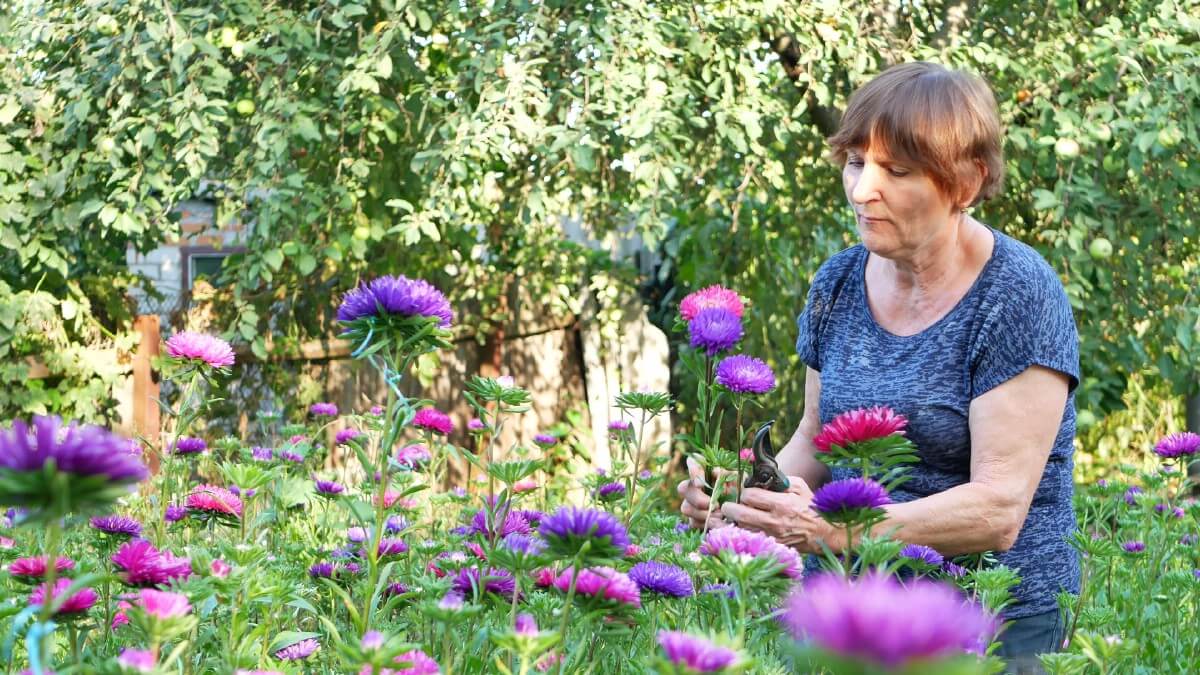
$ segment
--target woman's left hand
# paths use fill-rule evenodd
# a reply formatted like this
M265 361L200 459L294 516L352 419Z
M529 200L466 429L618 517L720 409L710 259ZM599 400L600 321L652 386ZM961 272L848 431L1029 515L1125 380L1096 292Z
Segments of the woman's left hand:
M805 553L819 553L822 549L818 542L823 541L835 550L834 540L839 533L811 508L812 492L802 478L789 476L791 486L786 492L778 493L758 488L743 489L740 503L727 502L721 508L724 519L744 529L762 532L773 537L778 541Z

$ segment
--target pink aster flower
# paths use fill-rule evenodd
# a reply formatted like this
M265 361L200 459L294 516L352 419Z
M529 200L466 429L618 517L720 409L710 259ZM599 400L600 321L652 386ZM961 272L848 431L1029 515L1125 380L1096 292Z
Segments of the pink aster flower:
M335 443L338 445L344 445L349 443L353 439L361 435L361 432L352 428L345 428L337 432L335 438Z
M438 675L441 671L437 663L421 650L417 649L402 653L394 658L394 663L403 667L396 669L383 668L379 671L380 675ZM371 665L364 665L359 675L369 675L373 672Z
M740 296L735 292L718 285L713 285L694 292L684 297L680 304L680 316L685 321L691 321L702 309L715 308L725 309L740 318L744 315L744 306Z
M581 570L576 581L576 594L585 597L608 600L633 607L640 607L640 588L628 575L608 567L594 567ZM554 580L554 586L561 591L568 592L572 575L572 568L568 567Z
M241 518L243 506L241 500L228 489L208 484L202 484L193 489L191 493L187 496L185 504L189 510L198 511L220 516L225 516L237 518Z
M478 418L473 418L468 421L468 430L473 433L479 433L485 431L487 428L483 421Z
M275 654L276 658L289 661L306 659L318 650L320 646L316 639L309 638L300 641L276 651Z
M820 452L829 452L831 447L835 445L845 448L850 444L873 440L895 434L904 434L904 429L907 424L907 419L885 406L877 406L869 408L862 408L845 412L837 416L822 429L813 439L813 443Z
M155 655L152 651L129 648L124 648L118 657L118 662L122 667L139 672L153 672L156 665L156 660Z
M412 423L416 427L445 435L451 434L453 428L453 423L448 415L434 408L423 408L416 413Z
M783 567L780 573L792 578L801 578L803 571L803 564L801 558L794 549L779 543L772 537L762 533L749 531L736 527L726 527L709 531L700 547L699 552L704 555L717 556L725 552L737 557L758 558L769 556L775 558Z
M129 624L130 620L125 610L133 608L131 604L122 600L117 603L117 610L114 614L110 626L110 630L114 631L121 626Z
M47 556L17 558L9 566L10 575L21 580L30 581L44 578L47 570ZM65 557L57 557L55 566L58 573L75 568L75 563L72 559Z
M96 603L98 596L93 589L84 587L78 590L75 594L70 596L55 612L55 616L68 615L77 615L85 613ZM34 606L41 606L46 599L47 585L42 583L34 589L29 598L29 605ZM64 594L73 583L72 579L60 578L55 583L51 596L52 603Z
M225 368L234 364L235 359L233 351L229 343L217 337L204 334L184 331L177 333L167 340L166 349L169 356L177 359L186 360L201 361L214 368Z
M228 576L232 569L230 565L221 559L214 559L210 565L210 571L212 576L218 578L225 578Z
M191 611L191 607L187 597L180 593L171 592L152 589L142 589L138 594L134 604L147 614L160 619L169 619L183 617Z
M742 461L747 462L752 462L754 458L753 452L752 448L743 448L739 453L739 457Z
M423 466L432 459L430 452L423 444L411 444L405 446L398 450L395 456L396 462L402 466L412 469L417 469Z
M739 659L737 652L729 648L717 645L701 637L690 635L684 632L660 630L657 639L667 660L691 673L719 673L738 663Z
M522 493L535 490L539 487L539 483L534 478L526 478L516 482L512 486L512 491L515 493Z
M122 578L126 584L133 586L152 586L165 584L176 579L183 580L191 575L190 559L175 556L167 551L159 551L150 542L143 540L132 540L121 546L111 559L115 566L122 571Z
M335 403L323 402L317 402L310 406L309 411L312 415L317 416L336 417L338 414L338 409Z

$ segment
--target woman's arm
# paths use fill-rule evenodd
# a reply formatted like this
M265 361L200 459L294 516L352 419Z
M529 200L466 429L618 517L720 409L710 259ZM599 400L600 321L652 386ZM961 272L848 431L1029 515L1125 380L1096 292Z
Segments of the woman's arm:
M874 530L881 533L897 527L892 536L907 543L925 544L948 556L1011 548L1024 524L1032 499L1041 479L1063 417L1068 391L1068 377L1060 372L1039 366L1032 366L1019 375L973 400L969 410L971 441L971 482L927 497L886 507L888 518ZM841 533L830 545L836 550L844 547L845 536Z
M785 474L802 478L812 491L825 484L830 478L830 469L816 458L816 449L811 440L818 434L821 428L819 409L821 386L820 372L808 367L806 371L804 412L800 422L790 439L777 455L779 467Z
M891 536L904 542L928 545L947 556L1011 548L1023 525L1062 420L1068 389L1068 377L1057 371L1034 366L972 401L969 412L971 439L971 482L918 500L886 506L887 519L873 530L877 534L895 529ZM724 519L736 522L740 527L764 532L804 552L821 552L820 540L836 552L845 548L845 531L822 520L810 506L811 495L804 487L794 486L792 491L779 494L756 488L744 490L741 503L722 504ZM789 464L789 473L803 471L805 464Z

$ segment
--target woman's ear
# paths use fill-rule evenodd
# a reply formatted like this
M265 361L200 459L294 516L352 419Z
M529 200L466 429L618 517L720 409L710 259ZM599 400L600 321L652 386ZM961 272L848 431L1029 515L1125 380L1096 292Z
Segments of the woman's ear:
M985 164L981 160L975 159L973 163L976 169L975 173L964 191L963 198L957 206L963 210L975 204L976 201L988 176L988 170Z

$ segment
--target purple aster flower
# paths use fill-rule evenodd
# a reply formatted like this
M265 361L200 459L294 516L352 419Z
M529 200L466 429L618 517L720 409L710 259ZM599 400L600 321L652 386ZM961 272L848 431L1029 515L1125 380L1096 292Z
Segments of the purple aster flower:
M689 673L718 673L737 664L739 660L737 652L729 648L717 645L703 638L691 635L681 631L660 630L656 638L668 661L677 667Z
M562 558L572 557L578 552L584 541L592 541L592 554L601 557L620 557L629 541L625 526L612 514L601 510L564 506L542 520L539 529L540 534L547 540L551 552Z
M603 502L609 502L618 500L624 497L626 493L625 484L617 482L611 482L600 486L596 491L596 495L599 500Z
M536 621L535 617L531 614L525 612L521 612L516 616L514 624L514 632L519 635L531 636L535 636L539 634L539 630Z
M828 482L817 490L812 497L812 508L828 520L836 522L843 522L847 519L855 519L861 510L876 509L891 503L887 493L883 486L871 479L857 478L851 478Z
M438 608L445 610L460 610L463 608L465 601L463 594L455 591L450 591L438 602Z
M503 547L519 554L531 556L540 554L546 550L547 546L546 542L538 537L515 532L504 536L500 543Z
M478 418L471 418L468 422L467 427L470 432L475 433L482 432L487 428L483 421Z
M441 292L424 280L408 278L402 275L396 276L386 275L368 282L347 293L337 313L337 320L349 322L365 317L386 314L438 318L440 328L448 328L454 316L449 303Z
M400 582L391 582L386 589L386 594L391 595L403 595L409 593L410 591L409 587L405 584Z
M743 338L743 326L738 316L724 308L715 307L702 310L688 323L689 343L692 348L705 350L709 357L729 349L736 345Z
M736 597L736 591L734 587L727 583L711 583L704 586L700 589L700 593L722 594L731 599Z
M373 405L369 410L369 414L373 416L378 417L382 416L384 412L384 407L377 405Z
M1199 582L1200 580L1200 569L1195 569L1194 572L1194 576Z
M335 563L329 562L319 562L312 565L308 570L309 576L315 579L320 578L333 578L337 571L337 567Z
M392 556L406 553L409 549L408 545L401 539L389 538L381 538L377 552L378 557Z
M678 534L682 534L687 532L691 529L689 525L683 522L678 522L674 527L674 531Z
M736 527L726 527L709 531L700 547L699 552L704 555L719 556L723 553L739 559L773 557L782 567L779 573L792 578L801 578L803 571L803 564L798 554L794 549L779 543L771 536L758 532L753 532Z
M346 445L353 439L361 436L361 432L352 428L346 428L338 431L335 436L335 443L338 445Z
M509 571L496 568L488 568L486 572L474 566L460 568L452 580L452 590L464 596L474 596L478 590L479 595L490 593L499 595L510 599L515 591L515 580Z
M335 496L345 491L345 487L338 483L333 481L321 480L315 480L315 487L318 494L324 496Z
M128 517L116 515L111 515L100 517L94 517L90 519L91 526L97 530L106 534L125 537L134 537L140 535L142 528L141 524L137 521Z
M243 489L236 485L229 485L229 491L235 495L241 497L250 498L256 494L256 489Z
M252 458L257 461L269 461L273 459L273 450L269 448L256 446L252 450Z
M303 463L304 459L304 456L296 452L289 450L281 450L279 454L280 458L295 463Z
M182 437L177 440L173 449L173 454L196 454L204 452L207 448L206 442L202 439L193 437Z
M507 510L507 506L500 509L507 511L503 522L499 529L498 536L503 537L513 533L528 534L532 531L529 522L519 512ZM480 509L474 515L470 528L470 533L482 534L491 539L494 534L488 525L488 512L484 509ZM498 515L494 513L493 520Z
M282 660L292 661L306 659L318 650L320 646L316 639L311 638L302 640L275 652L275 657Z
M1124 541L1122 547L1126 552L1133 553L1141 553L1145 550L1146 546L1144 542L1136 540Z
M406 530L409 526L409 524L403 515L391 515L385 522L384 529L385 533L398 533Z
M900 552L901 557L920 562L933 567L939 567L945 562L943 556L933 548L927 546L915 544L907 544Z
M234 364L235 359L233 351L229 343L214 336L186 331L174 334L166 341L166 351L170 357L182 360L188 360L204 362L211 367L219 369L228 367Z
M1096 481L1096 486L1103 489L1108 487L1108 480L1101 478Z
M1200 452L1200 435L1192 432L1183 432L1168 435L1160 440L1153 449L1156 454L1166 459L1172 459L1184 456L1191 456Z
M185 507L180 505L171 504L166 507L164 514L164 521L168 523L173 523L183 519L189 514Z
M432 458L428 449L423 444L411 444L405 446L398 450L395 456L395 461L402 466L412 469L419 469L432 460Z
M544 518L546 514L541 511L532 509L513 510L513 512L518 514L528 522L531 528L536 529Z
M447 414L431 407L418 410L412 421L413 426L433 432L445 435L449 435L453 430L453 423Z
M327 402L319 402L312 404L309 408L309 412L315 416L319 416L336 417L338 414L338 409L335 404Z
M1137 495L1142 494L1143 490L1138 486L1131 486L1126 491L1124 495L1124 499L1127 505L1133 506L1137 505Z
M608 429L610 436L615 438L631 432L632 428L631 421L617 419L609 422Z
M140 458L129 450L129 441L98 426L71 424L64 426L60 418L34 415L31 426L21 419L13 420L10 429L0 431L0 469L16 472L41 472L47 462L53 460L58 471L85 477L92 476L106 476L111 483L124 484L139 482L148 477L148 470Z
M547 449L556 445L558 441L557 437L547 434L543 434L539 433L534 436L533 441L535 444L544 449Z
M952 585L919 578L903 586L893 577L874 574L850 581L836 574L821 574L811 579L789 597L781 620L795 638L841 656L889 669L898 669L912 663L968 652L980 653L998 629L998 621L979 605L967 599Z
M1200 535L1192 533L1193 534L1185 534L1180 540L1180 544L1188 546L1195 544L1200 540Z
M764 394L775 388L776 384L774 373L770 367L762 360L746 355L739 354L725 358L717 366L715 379L716 383L735 393L752 394Z
M967 574L967 570L962 566L949 561L945 561L942 566L942 570L945 574L954 579L959 579L965 577Z
M677 566L657 561L647 561L636 564L629 570L628 575L639 587L643 591L648 591L662 595L674 597L691 597L694 593L694 587L690 575L683 569Z
M385 637L381 632L373 630L368 630L363 636L360 643L361 648L368 651L373 651L382 647L385 642Z

